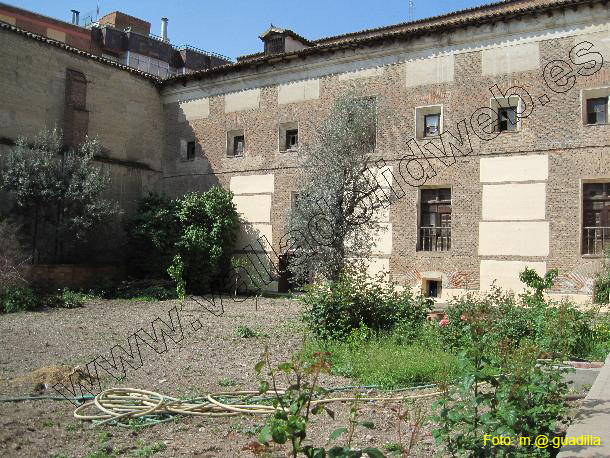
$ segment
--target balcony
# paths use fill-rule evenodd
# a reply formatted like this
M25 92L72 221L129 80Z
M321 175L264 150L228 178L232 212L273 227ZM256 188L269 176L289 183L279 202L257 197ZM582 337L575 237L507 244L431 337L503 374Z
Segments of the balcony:
M448 251L451 247L451 227L419 227L419 251Z
M606 249L610 248L610 227L583 227L583 255L602 255Z

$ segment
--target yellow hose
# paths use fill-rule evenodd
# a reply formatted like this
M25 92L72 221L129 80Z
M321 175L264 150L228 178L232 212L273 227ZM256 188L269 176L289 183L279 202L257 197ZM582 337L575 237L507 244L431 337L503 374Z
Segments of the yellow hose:
M95 421L98 426L109 422L154 415L186 415L215 417L245 414L260 415L271 414L276 410L273 406L254 404L227 404L220 401L216 397L231 397L236 398L250 395L263 396L273 396L285 394L283 390L260 393L256 391L219 392L206 395L201 398L201 402L185 401L174 398L150 391L131 388L111 388L101 392L91 401L85 403L75 409L74 414L75 419ZM348 402L357 400L366 401L398 401L430 397L440 395L441 391L417 395L390 397L341 397L313 400L311 406L336 402ZM98 408L99 413L92 415L81 413L86 409L94 406Z

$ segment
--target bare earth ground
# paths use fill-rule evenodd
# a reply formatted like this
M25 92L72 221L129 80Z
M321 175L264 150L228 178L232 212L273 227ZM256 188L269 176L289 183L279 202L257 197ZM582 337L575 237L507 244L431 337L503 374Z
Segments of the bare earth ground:
M102 378L102 387L120 386L144 389L176 397L195 397L208 392L257 389L259 384L253 368L267 343L273 360L282 362L302 346L303 328L299 320L299 303L293 300L260 298L256 311L253 298L242 302L226 301L224 313L217 317L190 302L179 315L186 335L178 345L169 341L168 350L160 355L149 349L142 349L143 368L128 372L128 379L117 382L109 377ZM257 428L265 422L264 416L247 416L216 418L181 417L174 421L139 430L107 426L91 429L90 424L73 419L74 406L66 401L0 402L0 456L46 457L51 456L83 457L98 451L98 456L148 456L146 446L165 443L165 449L157 452L155 456L180 457L246 457L254 455L242 447L255 440ZM129 335L142 328L150 332L152 320L159 317L168 322L168 311L178 304L172 301L147 303L123 301L94 301L79 309L53 309L0 316L0 398L34 393L34 383L20 379L37 369L62 364L82 367L98 355L108 356L112 345L124 345ZM375 429L358 430L355 437L355 447L375 446L382 448L384 443L397 442L396 423L390 404L370 403L361 406L359 419L373 421ZM308 431L315 445L324 445L331 431L348 424L349 404L332 405L337 414L335 420L321 414L314 418ZM428 426L414 456L432 456L436 450ZM326 387L353 385L353 380L327 375L321 383ZM238 325L246 325L262 335L255 338L241 338L236 335ZM193 333L190 323L198 317L203 327ZM425 399L417 402L428 412L432 401ZM279 449L276 456L287 456L287 449ZM43 394L56 394L52 389Z

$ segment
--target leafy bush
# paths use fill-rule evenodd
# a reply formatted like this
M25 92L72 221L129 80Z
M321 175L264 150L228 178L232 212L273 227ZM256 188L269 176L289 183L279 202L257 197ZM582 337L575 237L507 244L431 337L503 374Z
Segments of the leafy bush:
M165 275L165 270L170 263L175 251L175 246L178 236L179 227L175 209L175 202L155 193L150 193L147 197L142 198L139 202L137 212L127 224L126 229L130 238L129 244L130 250L130 269L133 275L142 276L161 277Z
M170 276L178 284L184 279L188 290L197 293L208 292L215 283L226 281L222 276L229 272L231 255L239 226L239 218L230 192L218 187L214 187L204 193L189 193L171 202L157 195L152 194L140 202L138 213L128 226L136 251L149 253L139 260L137 270L141 273L163 276L171 266Z
M73 308L82 307L88 298L85 294L73 291L65 287L60 294L61 303L61 307L70 309Z
M443 444L451 456L548 456L548 450L536 448L533 440L531 445L522 445L514 438L523 437L534 438L539 435L547 435L551 444L555 435L555 425L565 412L564 397L568 392L567 384L561 381L562 371L557 365L536 362L540 348L525 340L515 349L503 347L499 375L492 375L496 366L492 361L494 356L485 340L489 323L487 319L488 305L483 303L472 308L468 329L472 346L459 355L461 381L451 392L447 392L434 406L436 415L432 418L438 425L433 434L437 442ZM513 439L511 444L494 445L490 439L502 435Z
M276 366L272 366L267 347L254 369L261 379L258 393L265 395L273 395L274 415L268 419L258 436L259 443L252 443L243 448L257 455L266 455L273 451L272 444L282 445L289 444L291 449L289 456L296 458L301 454L309 458L335 457L340 458L362 457L366 455L371 458L384 457L383 453L376 448L368 447L360 450L352 448L356 427L375 428L371 421L358 421L358 401L353 402L350 412L348 427L338 428L330 434L328 442L335 441L343 435L347 436L345 446L336 445L327 450L322 447L316 447L306 442L308 425L312 416L324 412L334 419L335 413L322 403L318 404L315 398L328 392L320 386L320 375L331 371L327 353L315 353L310 361L306 360L302 352L292 357L290 361L283 362ZM278 390L277 385L280 378L287 381L288 386L283 393ZM265 367L268 378L262 378L261 372Z
M245 338L251 338L258 337L259 333L253 330L249 327L245 325L239 325L236 330L235 333L238 337Z
M1 309L6 313L12 313L22 311L34 310L36 308L41 304L34 290L28 287L20 287L10 286L0 290L0 302L2 306Z
M362 267L347 267L340 276L338 281L313 284L306 287L302 299L306 306L303 318L315 335L323 339L346 339L354 330L364 326L375 333L391 330L400 327L403 333L414 333L425 322L430 305L428 301L421 297L414 298L410 290L399 291L395 284L372 280Z
M446 312L446 316L439 324L440 337L444 345L456 351L473 346L471 328L472 319L484 319L487 324L481 337L490 348L499 352L501 348L506 347L513 349L519 346L521 342L527 339L536 343L544 355L551 356L559 353L566 357L575 357L582 358L592 356L593 348L602 348L595 343L597 338L593 331L596 314L593 310L583 310L573 303L566 301L559 303L544 300L543 291L550 284L539 276L532 281L538 285L534 292L528 292L517 298L512 294L503 292L496 288L492 292L480 299L473 295L468 295L451 302ZM528 281L534 277L529 273Z
M212 285L217 282L223 284L225 279L221 277L229 271L231 256L234 246L239 226L239 218L234 204L232 200L233 194L218 187L214 187L204 193L189 193L176 200L176 212L180 227L179 237L176 246L184 264L184 272L187 288L198 293L209 291Z

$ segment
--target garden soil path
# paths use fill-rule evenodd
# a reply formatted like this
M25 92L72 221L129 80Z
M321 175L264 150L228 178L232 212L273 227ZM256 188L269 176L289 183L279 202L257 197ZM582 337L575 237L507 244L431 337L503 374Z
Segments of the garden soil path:
M169 341L168 350L160 355L149 349L142 349L143 367L128 371L127 378L118 382L108 376L100 378L103 388L124 386L149 390L176 397L195 397L208 392L257 389L258 383L254 368L266 344L274 361L283 361L301 348L304 331L299 319L300 303L294 300L261 298L256 311L253 298L241 302L225 301L224 313L217 317L189 301L179 315L186 335L177 345ZM220 457L254 456L243 447L254 441L265 417L242 416L219 418L182 417L170 422L142 429L107 426L96 428L73 418L73 405L66 401L0 402L0 457L79 457L100 458L113 456ZM99 355L108 356L111 347L118 344L125 345L129 336L141 328L150 332L152 322L157 316L168 322L168 312L179 303L171 301L156 302L100 301L88 302L82 309L53 309L0 316L0 397L39 394L56 395L52 389L43 389L45 373L58 365L85 367L87 363ZM381 448L387 442L397 442L396 423L390 404L362 404L359 419L372 421L376 428L357 431L354 442L357 447L375 446ZM348 424L349 404L333 404L337 418L317 416L311 423L309 435L315 445L324 445L331 431ZM414 456L432 456L435 450L428 426ZM322 381L324 387L352 385L354 381L336 376L325 376ZM260 335L252 338L239 337L236 332L239 325L247 326ZM198 318L202 328L194 332L189 323ZM287 456L288 449L278 449L273 456ZM417 401L429 411L431 400ZM38 370L36 381L27 376Z

